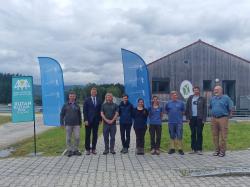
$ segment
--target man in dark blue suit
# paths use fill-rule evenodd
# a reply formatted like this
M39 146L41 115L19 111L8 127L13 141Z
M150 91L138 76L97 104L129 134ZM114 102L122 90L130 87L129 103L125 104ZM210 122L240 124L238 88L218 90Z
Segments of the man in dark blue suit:
M84 102L83 110L85 125L85 144L86 154L89 155L90 155L90 151L94 154L96 154L96 146L98 135L98 130L99 124L101 120L100 111L101 113L101 101L98 97L97 99L97 90L96 88L92 88L91 91L91 96L87 98L86 99ZM90 142L91 132L92 130L92 146L90 146Z

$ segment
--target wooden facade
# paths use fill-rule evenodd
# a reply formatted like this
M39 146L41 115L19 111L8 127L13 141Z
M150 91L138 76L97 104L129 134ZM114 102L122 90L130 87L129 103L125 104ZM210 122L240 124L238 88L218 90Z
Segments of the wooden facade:
M181 82L184 80L189 80L192 84L200 87L203 95L210 97L212 94L212 90L215 85L218 84L222 86L225 93L231 97L236 107L240 109L240 96L250 96L250 61L244 59L213 46L200 40L159 59L149 64L148 65L149 77L151 84L152 94L156 94L165 99L168 99L168 95L171 90L175 90L179 91ZM214 81L218 78L219 82Z

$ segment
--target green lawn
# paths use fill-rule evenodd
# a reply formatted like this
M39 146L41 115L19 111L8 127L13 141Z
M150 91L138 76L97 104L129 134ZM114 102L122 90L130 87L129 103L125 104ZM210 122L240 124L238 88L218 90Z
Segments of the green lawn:
M0 125L2 125L3 124L11 121L11 117L9 116L4 116L0 115Z
M238 150L250 148L250 123L248 122L237 122L239 123L233 122L235 123L230 123L229 128L227 145L227 149L230 150ZM203 130L203 147L204 151L210 151L214 149L212 141L211 128L210 123L206 123ZM189 125L185 124L184 123L183 136L183 141L184 151L190 151L191 149L190 147L191 143L190 130ZM168 127L166 123L164 123L163 126L162 130L161 149L164 150L168 150L169 148L169 138ZM150 139L148 131L147 130L146 138L145 147L148 152L150 149Z
M65 139L66 135L65 133L65 129L59 127L55 127L55 128L49 130L39 135L37 135L37 152L42 152L43 154L41 155L46 156L52 156L61 155L64 150L65 150L66 146ZM25 156L30 153L34 152L34 143L33 138L29 138L25 140L11 146L15 148L16 149L12 154L11 156L17 157L18 156ZM85 128L81 127L80 132L80 150L82 151L84 148L85 132ZM99 135L101 134L102 130L102 125L100 125L99 131Z
M61 155L65 148L65 130L60 128L53 128L37 136L37 152L43 152L43 156L50 156ZM250 148L250 124L245 122L239 123L231 123L229 128L228 141L228 150L238 150ZM34 151L33 142L33 138L28 139L12 146L16 148L16 151L11 155L15 157L18 156L24 156ZM213 150L212 138L211 134L210 123L205 125L203 133L203 147L204 151L208 151ZM161 148L166 151L169 147L169 135L166 123L163 126L162 133ZM184 135L183 137L184 151L190 151L190 131L189 127L186 123L184 126ZM80 147L83 151L84 145L85 129L81 127L81 140ZM150 143L149 134L147 130L146 139L146 151L150 151ZM99 136L102 132L102 125L100 125L99 132ZM120 139L115 140L120 142ZM116 147L118 152L119 147ZM117 133L121 133L118 130Z

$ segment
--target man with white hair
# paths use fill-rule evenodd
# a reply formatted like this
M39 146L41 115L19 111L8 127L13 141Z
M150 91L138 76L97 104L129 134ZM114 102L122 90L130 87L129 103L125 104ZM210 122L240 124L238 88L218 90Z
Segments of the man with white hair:
M232 101L227 95L223 95L223 90L221 86L215 86L214 91L214 96L211 98L210 103L210 107L212 115L211 126L213 138L213 141L215 148L214 156L224 157L225 155L226 149L226 145L228 130L228 120L232 113L233 102Z
M119 112L118 114L119 109L117 104L113 103L113 96L111 93L107 93L105 97L105 102L106 103L102 104L101 110L101 114L103 121L103 134L105 146L105 149L103 153L105 155L109 153L110 150L110 153L114 154L116 153L114 149L115 143L116 125L116 120L118 116ZM109 138L110 135L110 140Z

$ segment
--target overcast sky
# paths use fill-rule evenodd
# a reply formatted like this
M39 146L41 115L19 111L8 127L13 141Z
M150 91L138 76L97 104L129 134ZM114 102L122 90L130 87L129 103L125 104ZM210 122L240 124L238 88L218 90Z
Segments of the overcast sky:
M250 61L250 0L237 1L233 0L199 0L170 1L166 0L145 0L141 1L131 0L51 0L0 0L0 72L21 73L27 75L33 75L35 82L39 82L40 77L37 56L48 56L56 59L62 66L64 73L65 84L85 84L90 82L101 83L123 83L123 74L120 48L126 48L137 53L148 63L194 42L200 39Z

